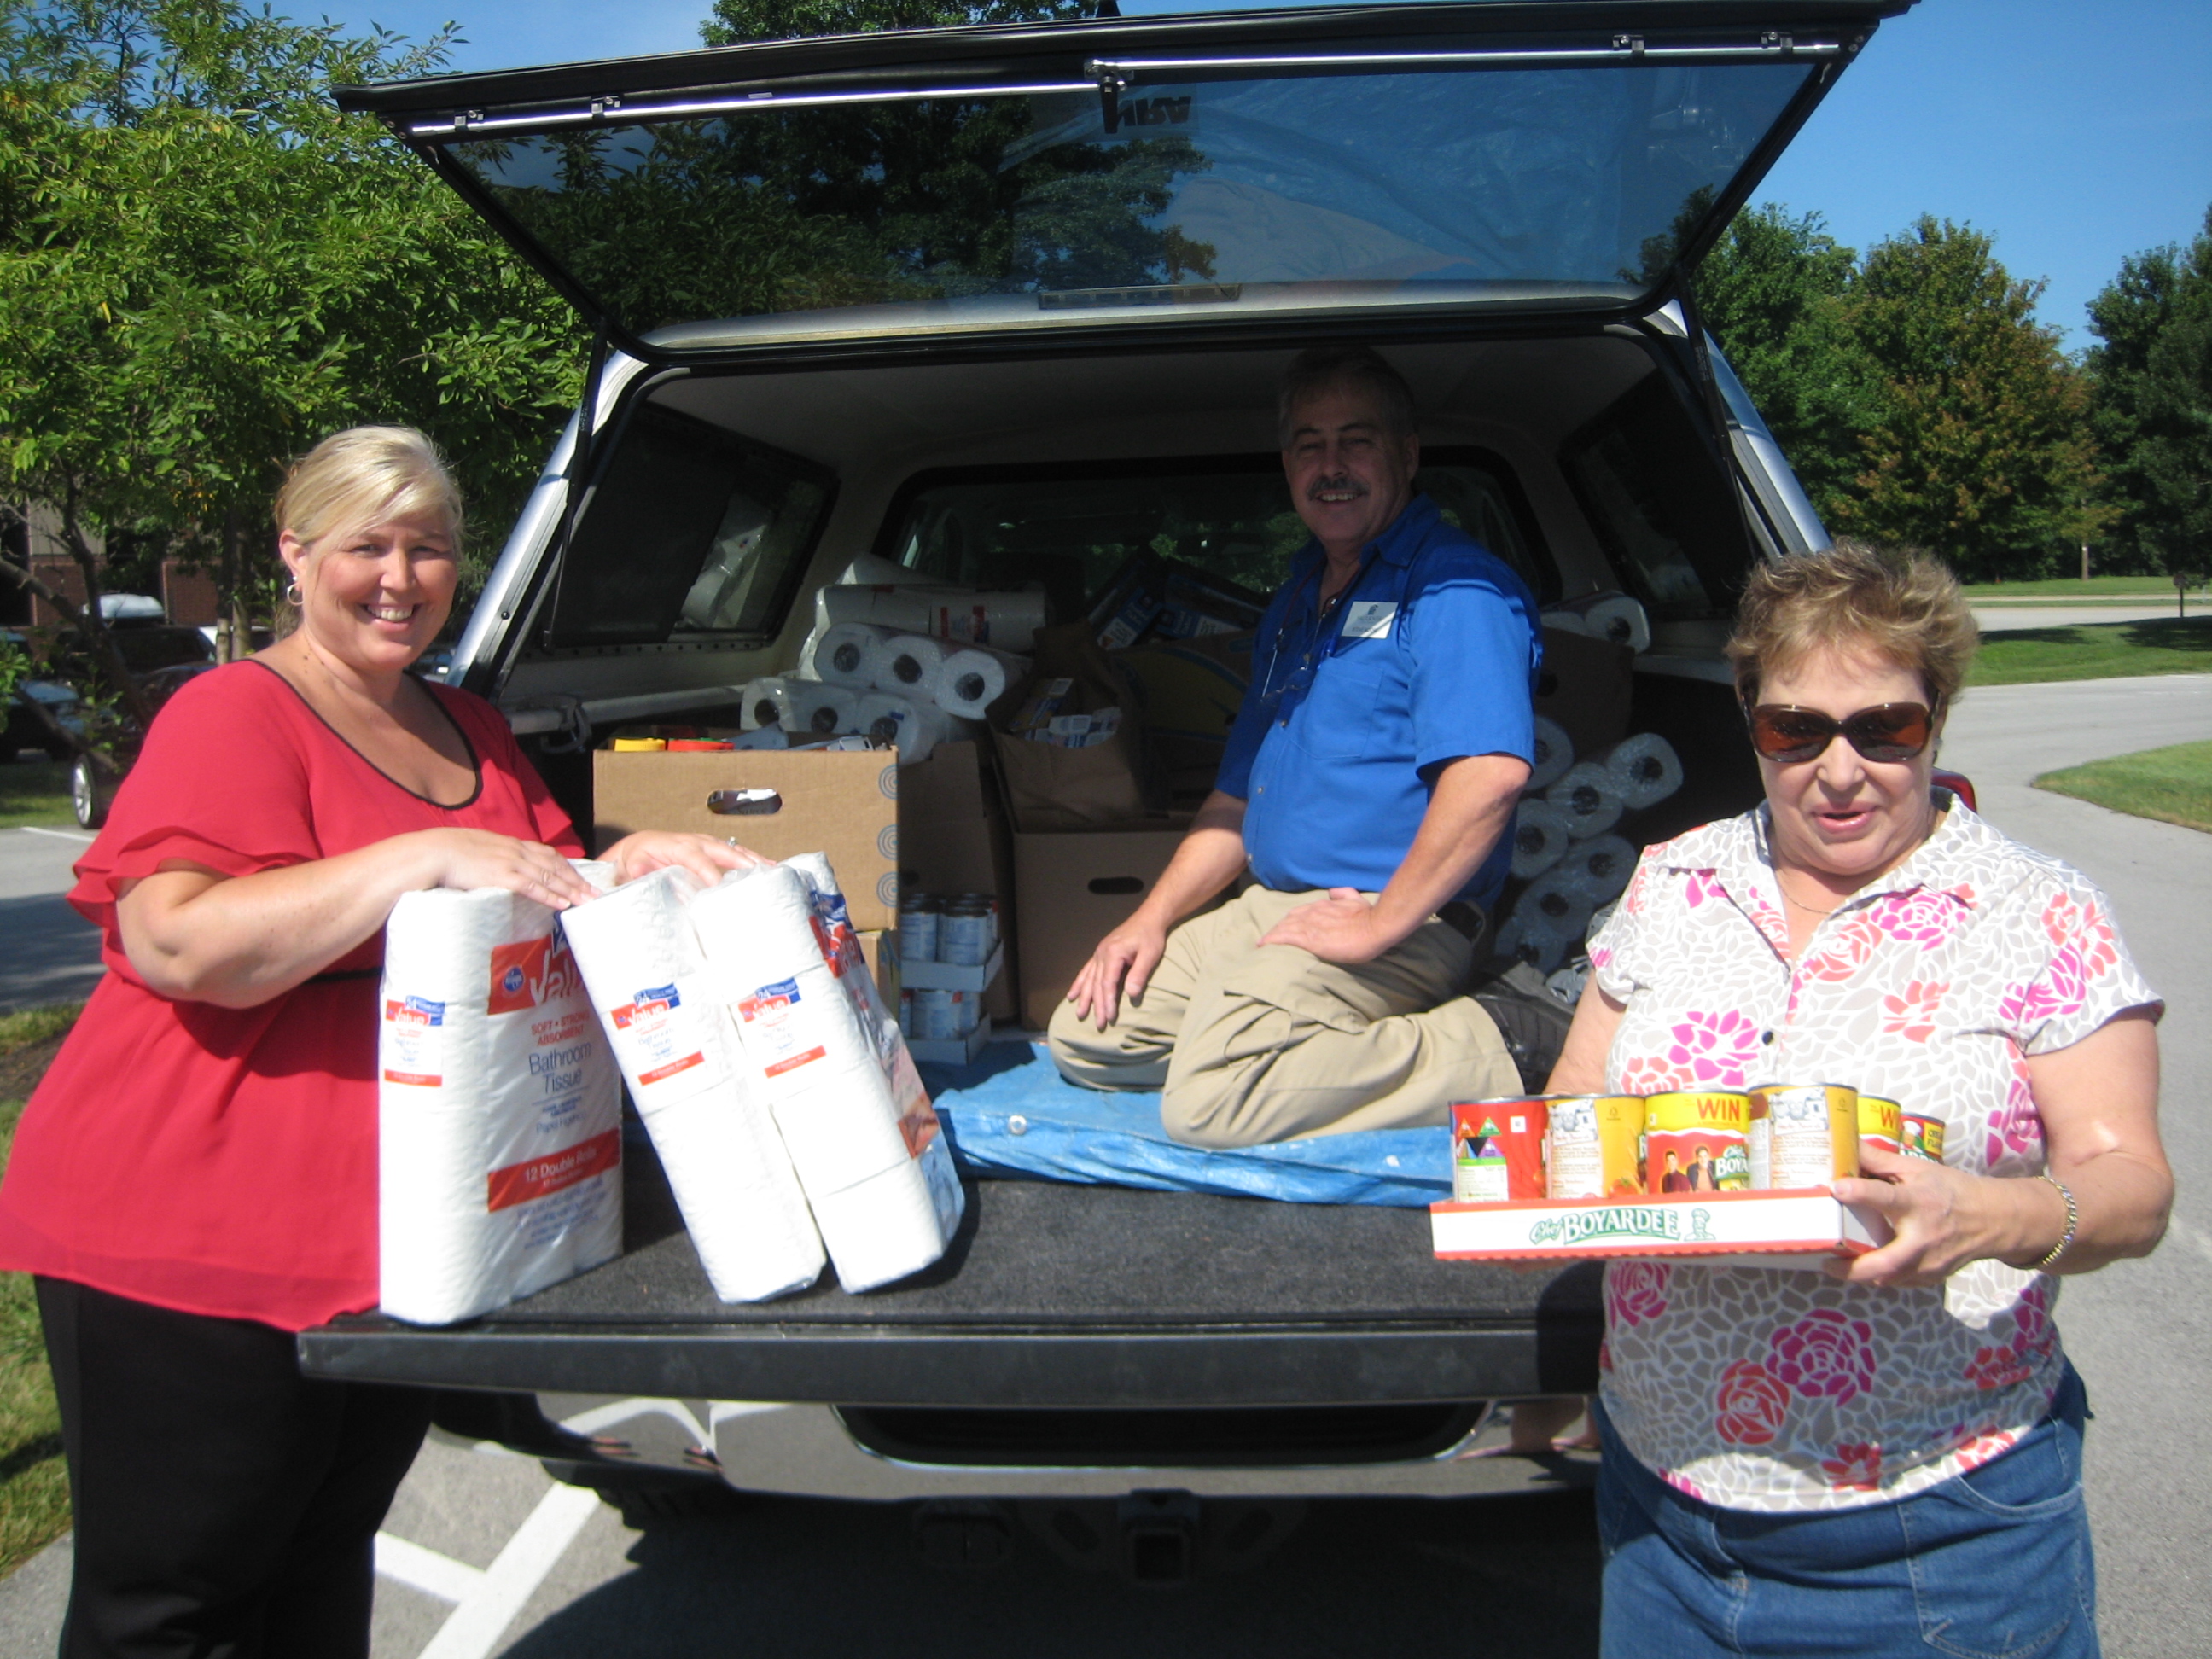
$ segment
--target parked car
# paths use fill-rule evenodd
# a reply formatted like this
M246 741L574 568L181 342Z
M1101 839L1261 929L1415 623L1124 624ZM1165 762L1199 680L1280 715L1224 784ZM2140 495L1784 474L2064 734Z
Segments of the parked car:
M4 728L0 730L0 765L14 762L25 750L40 750L55 762L67 762L77 752L71 734L78 723L78 696L71 687L46 678L30 678L19 681L9 696ZM30 643L24 635L13 630L0 630L0 645L27 656Z
M1700 325L1686 276L1880 22L1911 0L1389 5L886 33L340 89L341 106L380 116L572 301L599 337L580 410L557 445L455 652L449 678L508 707L520 731L726 717L739 686L795 665L817 590L865 556L977 587L1043 586L1064 617L1081 614L1129 551L1147 546L1264 590L1297 544L1276 457L1273 388L1292 353L1316 342L1366 341L1401 368L1420 403L1426 487L1551 602L1615 589L1642 601L1653 640L1633 665L1634 726L1671 739L1687 776L1663 833L1745 807L1759 795L1720 644L1747 568L1826 538L1765 425ZM477 1390L471 1425L594 1485L700 1475L778 1492L1085 1504L1103 1551L1152 1513L1129 1494L1158 1487L1246 1501L1345 1490L1464 1496L1527 1488L1526 1465L1462 1456L1496 1400L1592 1389L1601 1316L1594 1270L1521 1274L1433 1260L1420 1212L986 1182L947 1267L864 1298L826 1288L761 1306L723 1306L708 1291L641 1139L629 1154L633 1250L620 1261L455 1330L350 1318L301 1337L310 1372ZM547 748L540 763L580 823L592 817L586 759ZM550 1427L588 1407L618 1453Z
M198 629L153 622L112 621L108 634L127 670L147 695L155 710L189 679L216 665L214 647ZM106 744L81 746L71 751L70 792L73 812L81 827L95 830L103 825L118 786L135 760L143 733L127 715L119 717ZM73 658L81 672L90 674L81 649Z

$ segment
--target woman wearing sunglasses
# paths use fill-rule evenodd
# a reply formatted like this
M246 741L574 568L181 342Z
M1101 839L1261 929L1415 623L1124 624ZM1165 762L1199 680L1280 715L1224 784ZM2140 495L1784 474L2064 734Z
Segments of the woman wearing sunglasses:
M1615 917L1592 945L1593 975L1550 1088L1637 1093L1791 1082L1844 1082L1944 1122L1943 1163L1862 1146L1862 1176L1834 1183L1839 1198L1883 1215L1894 1241L1828 1272L1615 1263L1608 1272L1601 1404L1604 1653L1648 1659L1725 1654L2094 1655L2094 1579L2079 1474L2085 1396L2051 1323L2060 1278L2151 1249L2163 1233L2172 1185L2156 1128L2158 1001L2117 936L2106 898L2076 872L2003 836L1929 779L1936 741L1978 639L1957 583L1933 560L1843 543L1755 574L1728 649L1765 790L1760 808L1647 850Z

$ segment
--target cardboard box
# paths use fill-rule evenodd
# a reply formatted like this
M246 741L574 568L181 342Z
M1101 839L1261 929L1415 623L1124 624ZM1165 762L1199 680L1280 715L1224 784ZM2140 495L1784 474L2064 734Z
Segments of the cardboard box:
M966 965L935 961L900 960L902 984L908 988L936 988L974 992L983 992L994 982L1004 967L1005 948L1003 943L994 950L988 961L980 965Z
M1431 1206L1432 1246L1439 1259L1479 1261L1697 1258L1710 1265L1819 1267L1829 1257L1859 1255L1889 1242L1890 1230L1876 1212L1846 1206L1824 1189L1604 1198L1564 1201L1442 1202Z
M964 741L938 745L927 762L899 769L898 866L903 890L947 895L974 891L995 895L1006 942L1006 972L986 990L985 1012L1002 1021L1016 1018L1019 948L1012 941L1016 890L1012 842L985 744Z
M736 841L776 860L817 850L826 854L839 878L856 931L895 927L898 902L899 769L890 751L600 752L593 753L595 846L600 849L629 833L647 830L690 831Z
M1545 662L1539 675L1534 701L1534 713L1556 721L1566 731L1578 759L1595 754L1628 736L1634 654L1626 644L1547 629L1543 635Z
M917 1064L961 1066L972 1064L982 1048L992 1040L993 1023L988 1014L981 1019L975 1030L962 1039L907 1039L908 1051Z
M1024 1025L1042 1030L1101 939L1130 915L1155 884L1182 839L1188 821L1161 817L1121 828L1065 833L1016 834L1013 837L1017 939L1020 964L1020 1001Z

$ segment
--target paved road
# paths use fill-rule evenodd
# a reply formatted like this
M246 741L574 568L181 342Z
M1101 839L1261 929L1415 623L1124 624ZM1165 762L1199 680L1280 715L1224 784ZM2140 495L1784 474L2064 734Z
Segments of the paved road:
M7 942L0 956L0 1013L40 1004L71 1000L87 995L101 972L97 933L58 896L74 884L70 867L93 838L73 830L0 830L0 939Z
M1983 631L2062 627L2176 617L2178 610L2171 599L2162 604L2142 605L2125 602L2106 605L2087 600L2066 604L2045 605L2010 602L1975 605L1973 614ZM2212 614L2212 605L2192 594L2185 615L2193 618Z
M495 1653L552 1659L833 1650L902 1655L1011 1651L1333 1654L1421 1643L1528 1656L1585 1654L1593 1647L1595 1564L1585 1506L1553 1497L1485 1505L1340 1501L1316 1504L1299 1529L1261 1567L1176 1591L1137 1591L1110 1575L1078 1570L1024 1533L1001 1568L972 1576L926 1566L916 1558L909 1511L891 1507L760 1500L739 1515L631 1529L590 1496L554 1486L533 1462L434 1441L411 1473L386 1529L374 1638L375 1659L473 1659ZM2212 1033L2204 1017L2212 977L2212 839L2028 789L2037 773L2112 753L2212 737L2212 676L1977 690L1954 712L1942 759L1976 779L1985 813L2009 833L2080 865L2111 892L2132 950L2174 1008L2164 1029L2168 1142L2183 1184L2174 1231L2158 1255L2068 1284L2061 1322L2099 1410L2089 1455L2107 1649L2118 1659L2195 1659L2212 1624L2212 1586L2201 1540L2212 1534L2212 1423L2198 1407L2212 1352L2212 1131L2190 1107L2212 1090ZM67 1577L66 1541L0 1586L0 1652L49 1651Z

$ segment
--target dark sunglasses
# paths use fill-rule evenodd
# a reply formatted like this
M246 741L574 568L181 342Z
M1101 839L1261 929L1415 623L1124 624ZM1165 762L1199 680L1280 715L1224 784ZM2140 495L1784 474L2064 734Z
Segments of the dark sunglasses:
M1906 762L1918 756L1931 740L1936 720L1935 711L1918 702L1896 702L1867 708L1838 720L1820 711L1788 705L1762 704L1747 710L1753 746L1762 758L1784 764L1805 763L1824 753L1839 732L1862 757L1878 763Z

